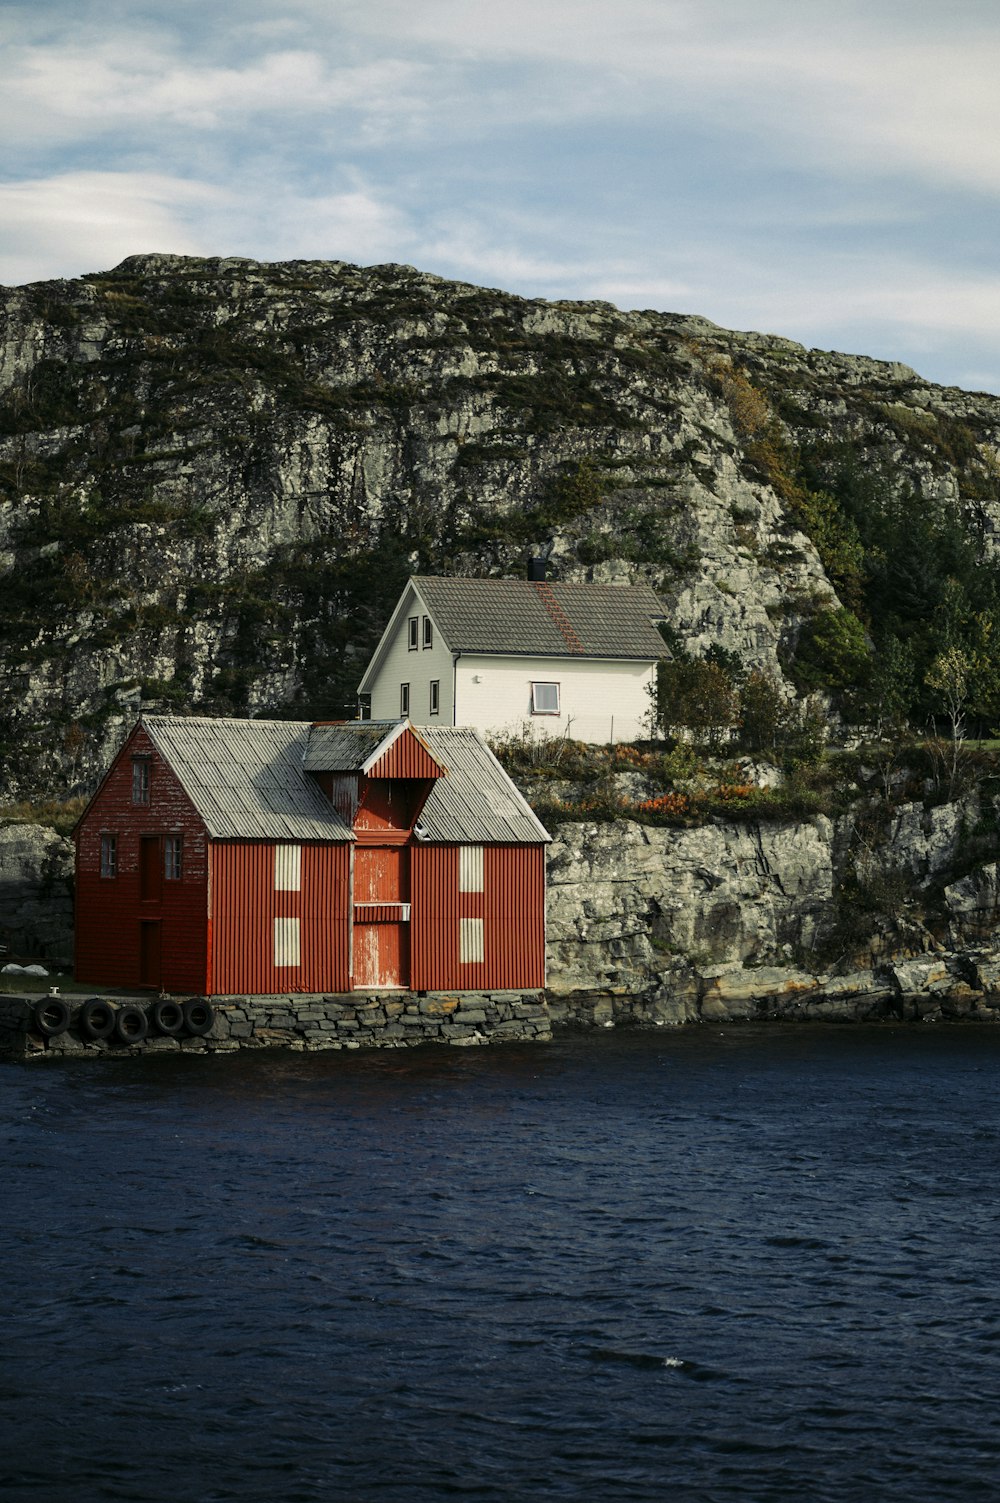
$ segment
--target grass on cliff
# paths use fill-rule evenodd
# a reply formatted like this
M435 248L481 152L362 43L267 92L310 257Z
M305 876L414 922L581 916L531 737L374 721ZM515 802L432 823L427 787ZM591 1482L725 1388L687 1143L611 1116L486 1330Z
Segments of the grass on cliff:
M64 800L51 799L38 802L22 801L0 807L0 825L19 824L31 824L51 829L63 836L70 835L89 800L81 795Z

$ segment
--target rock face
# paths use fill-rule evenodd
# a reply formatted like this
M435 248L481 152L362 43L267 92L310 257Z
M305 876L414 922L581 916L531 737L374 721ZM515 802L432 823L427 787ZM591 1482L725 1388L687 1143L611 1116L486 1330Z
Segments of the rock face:
M730 333L696 317L620 312L606 304L542 303L435 278L400 265L361 269L336 262L259 263L143 255L107 274L0 291L0 585L4 598L0 669L0 735L12 796L90 789L140 704L222 713L290 712L327 718L353 710L355 685L408 571L520 573L529 554L545 555L556 578L650 581L659 589L679 641L696 652L714 645L780 675L782 648L834 590L760 444L761 401L777 416L790 446L849 444L858 468L886 473L893 485L960 501L991 548L999 522L1000 401L931 386L903 366L813 350L770 336Z
M73 847L71 842L43 826L27 824L0 825L0 940L9 955L39 957L52 964L71 964L73 952Z

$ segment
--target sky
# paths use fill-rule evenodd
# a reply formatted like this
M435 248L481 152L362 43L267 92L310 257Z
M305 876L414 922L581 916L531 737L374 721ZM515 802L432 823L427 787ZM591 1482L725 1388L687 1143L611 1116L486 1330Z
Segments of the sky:
M902 361L933 381L1000 393L1000 6L988 0L668 0L131 0L0 0L0 283L8 285L106 270L139 252L406 263L435 274L539 298L604 300L620 306L700 315L727 327L778 333L808 345Z

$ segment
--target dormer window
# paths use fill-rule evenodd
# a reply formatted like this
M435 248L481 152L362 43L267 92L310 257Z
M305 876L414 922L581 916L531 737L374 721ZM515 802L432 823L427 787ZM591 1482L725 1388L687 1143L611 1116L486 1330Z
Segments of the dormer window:
M417 650L419 643L419 620L418 616L408 617L407 628L407 636L408 650Z
M428 616L423 616L423 646L425 649L433 646L433 628L431 620Z

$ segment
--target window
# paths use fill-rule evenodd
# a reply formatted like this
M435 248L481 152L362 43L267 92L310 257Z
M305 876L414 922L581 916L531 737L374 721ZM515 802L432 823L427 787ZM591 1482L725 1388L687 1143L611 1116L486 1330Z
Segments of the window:
M430 714L435 715L439 713L440 705L440 686L439 681L431 681L429 688L429 710Z
M407 631L408 650L416 650L418 647L418 632L419 618L415 616L408 618Z
M408 717L409 713L410 695L410 687L409 683L402 683L400 686L400 713L401 717Z
M169 881L179 881L182 876L182 863L183 837L178 835L167 835L164 841L164 878Z
M148 758L143 757L132 759L132 804L137 805L150 805L150 762Z
M559 683L537 682L531 682L531 713L538 715L560 715L560 687Z
M430 618L424 615L423 620L423 648L429 648L433 646L433 626Z
M117 836L112 834L102 834L100 850L100 877L105 878L115 878L117 874Z

